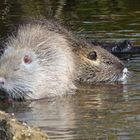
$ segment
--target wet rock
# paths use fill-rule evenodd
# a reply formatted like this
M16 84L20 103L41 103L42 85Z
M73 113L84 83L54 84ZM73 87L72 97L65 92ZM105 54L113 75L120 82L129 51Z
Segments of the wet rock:
M4 112L0 111L0 140L48 140L48 137L46 133L42 131L38 128L34 128L29 126L25 123L17 121L15 117L12 115L10 115Z
M121 42L115 42L117 43L113 42L115 43L104 42L92 41L92 44L101 46L103 48L112 53L117 55L118 54L140 54L140 46L134 46L129 40L125 40Z
M92 41L92 44L101 46L101 47L114 54L118 54L119 52L119 54L124 53L132 53L132 50L130 50L134 47L133 46L129 40L125 40L121 42L115 42L117 43L113 42L115 43L103 42Z
M100 46L105 49L111 53L115 55L121 59L125 60L129 60L129 59L134 57L140 54L140 46L134 46L129 40L125 40L121 42L104 42L92 41L90 42L94 45L96 45Z

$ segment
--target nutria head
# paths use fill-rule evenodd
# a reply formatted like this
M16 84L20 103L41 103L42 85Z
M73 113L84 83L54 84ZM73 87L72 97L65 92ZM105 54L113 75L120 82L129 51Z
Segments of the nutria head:
M61 95L71 91L71 89L75 89L74 85L75 81L86 82L91 83L105 81L119 81L123 80L126 76L127 71L120 60L105 50L97 46L93 46L86 42L81 40L74 36L68 31L56 25L54 27L53 23L49 23L49 29L48 26L48 20L45 24L38 23L32 24L34 23L24 25L19 28L16 36L11 36L5 44L6 48L4 53L1 57L0 62L0 89L7 93L11 98L18 99L38 99L52 96ZM51 30L51 24L53 25Z
M6 48L4 53L1 57L0 62L0 89L7 93L11 98L18 99L38 99L52 96L61 95L67 92L71 92L75 87L73 83L74 79L75 64L74 64L72 51L68 46L67 40L61 35L55 32L49 30L45 27L41 25L33 25L29 24L20 27L17 32L16 36L12 36L8 38L5 44Z
M86 46L81 48L82 51L80 53L81 64L80 62L79 64L78 81L83 82L91 83L104 82L122 81L123 81L126 79L127 73L127 68L125 68L124 64L116 57L110 53L99 46L94 46L91 44L86 44Z
M35 81L37 80L35 75L41 75L37 73L38 69L38 65L35 54L29 51L27 53L27 51L23 49L19 50L15 50L14 48L10 48L8 49L7 49L1 58L0 65L0 88L10 96L13 98L23 99L27 97L25 96L31 96L35 89L36 84L37 85ZM41 78L39 76L37 77Z

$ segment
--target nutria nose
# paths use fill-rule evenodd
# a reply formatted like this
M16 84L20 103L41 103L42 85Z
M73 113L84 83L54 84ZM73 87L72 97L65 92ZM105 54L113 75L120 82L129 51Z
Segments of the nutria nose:
M123 70L123 74L127 74L128 73L128 69L125 67Z

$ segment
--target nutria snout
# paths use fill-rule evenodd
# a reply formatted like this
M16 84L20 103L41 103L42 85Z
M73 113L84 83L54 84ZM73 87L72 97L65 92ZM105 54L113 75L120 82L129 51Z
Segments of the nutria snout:
M59 25L55 22L45 21L38 21L36 20L26 24L19 27L17 34L12 36L8 38L5 44L5 51L1 57L0 62L0 88L8 94L10 98L17 99L37 99L64 94L76 88L75 85L76 82L84 82L91 83L105 81L109 82L112 81L120 81L125 79L127 74L127 70L124 66L122 62L117 58L105 50L98 46L94 46L83 39L77 37L69 31Z

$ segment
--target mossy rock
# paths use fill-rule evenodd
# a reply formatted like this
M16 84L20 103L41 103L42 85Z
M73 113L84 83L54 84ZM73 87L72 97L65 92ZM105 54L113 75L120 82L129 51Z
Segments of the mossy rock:
M15 117L4 112L0 111L0 140L48 140L48 137L46 133L42 131L38 128L34 128L29 126L25 123L17 121Z

